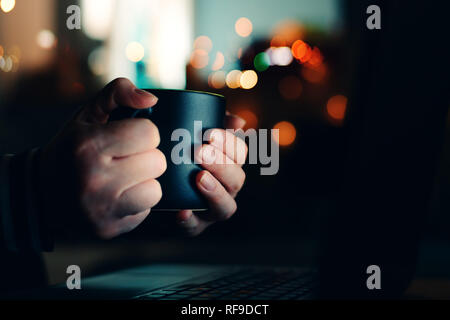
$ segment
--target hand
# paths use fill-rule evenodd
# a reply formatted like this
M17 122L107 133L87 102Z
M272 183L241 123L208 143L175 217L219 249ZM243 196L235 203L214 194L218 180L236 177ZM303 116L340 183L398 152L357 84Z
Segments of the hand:
M194 213L190 210L183 210L177 213L177 220L182 229L189 235L194 236L198 235L214 222L227 220L234 214L237 209L237 205L234 199L243 186L245 179L245 173L242 168L247 156L248 149L245 142L231 133L221 129L215 129L211 132L210 139L210 143L203 145L201 149L195 154L196 158L205 170L201 171L196 178L196 183L200 191L208 201L209 205L209 211ZM245 120L233 115L227 113L225 127L228 129L241 129L245 124Z
M99 237L107 239L132 230L146 218L152 208L161 199L162 193L160 185L156 179L166 170L166 160L162 152L156 148L160 141L158 129L152 122L146 119L128 119L120 121L107 122L111 112L119 106L126 106L138 109L154 106L157 102L157 98L148 92L137 89L128 79L120 78L109 83L89 105L81 109L75 117L51 143L42 150L40 162L40 180L44 201L43 205L51 228L58 228L67 231L84 233L87 225Z

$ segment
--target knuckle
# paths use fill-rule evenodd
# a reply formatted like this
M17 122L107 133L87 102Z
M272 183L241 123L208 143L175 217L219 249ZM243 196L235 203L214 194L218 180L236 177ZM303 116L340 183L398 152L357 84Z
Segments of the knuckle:
M160 135L158 127L151 121L149 120L147 120L147 124L149 127L149 132L148 134L152 140L155 147L159 146L160 142Z
M225 221L231 218L237 210L237 205L235 201L233 200L220 216L220 218L219 216L220 221Z
M74 145L73 150L73 155L75 160L78 165L87 166L92 165L104 160L101 154L99 144L99 138L98 140L99 133L91 130L90 132L81 133L76 136Z
M91 136L85 135L81 135L76 139L75 144L74 151L76 158L83 158L87 155L91 154L97 149L96 144L93 137Z
M133 119L127 119L130 123L133 130L131 131L134 137L136 137L140 139L144 139L150 142L151 148L155 148L159 145L160 141L160 136L158 127L154 123L148 119L142 118L135 118Z
M229 190L232 193L236 193L240 191L245 182L246 176L244 171L242 170L240 170L240 172L238 176L234 178L232 182L230 183Z
M237 203L234 201L233 201L228 213L227 219L231 218L231 216L232 216L236 213L237 209Z
M155 149L155 158L157 163L156 166L157 173L156 171L157 176L159 176L163 174L166 171L167 167L167 162L166 158L164 154L161 150L157 149Z
M120 87L129 83L131 81L126 78L122 77L118 77L110 82L108 86L114 91L116 89Z
M136 119L138 122L140 126L140 132L141 130L143 136L149 137L151 139L152 143L155 147L155 148L159 145L160 141L160 136L158 127L151 121L147 119Z
M160 183L155 179L154 179L148 184L148 188L147 192L153 196L151 197L153 200L151 204L151 207L155 206L161 199L162 197L162 189Z

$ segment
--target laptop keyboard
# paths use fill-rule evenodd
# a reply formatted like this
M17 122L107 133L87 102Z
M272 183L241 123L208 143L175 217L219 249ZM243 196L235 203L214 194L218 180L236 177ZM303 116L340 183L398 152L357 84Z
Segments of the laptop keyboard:
M314 285L314 278L313 273L302 271L278 271L274 270L266 271L245 270L218 278L214 280L199 284L189 284L152 291L136 297L140 300L300 300L307 299L312 296Z

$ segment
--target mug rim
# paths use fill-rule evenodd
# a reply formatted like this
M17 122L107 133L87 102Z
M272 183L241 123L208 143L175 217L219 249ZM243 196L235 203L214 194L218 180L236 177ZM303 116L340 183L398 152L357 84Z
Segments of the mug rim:
M174 89L156 88L143 88L142 90L148 91L150 92L153 90L162 91L181 92L191 93L202 94L213 96L221 98L225 98L226 97L220 94L210 92L194 90L178 89Z

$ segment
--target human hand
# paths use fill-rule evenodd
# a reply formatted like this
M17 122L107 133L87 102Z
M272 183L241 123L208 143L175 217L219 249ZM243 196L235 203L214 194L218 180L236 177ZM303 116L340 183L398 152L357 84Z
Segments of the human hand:
M138 109L152 107L157 103L157 98L148 92L138 89L128 79L120 78L108 84L90 104L80 110L77 114L55 138L42 151L40 161L40 187L44 200L43 206L51 228L57 228L73 232L85 232L86 226L98 236L107 239L132 230L146 218L151 208L158 203L162 195L161 187L156 179L166 170L166 159L162 152L157 149L160 139L158 128L148 119L130 119L108 122L109 114L119 106L126 106Z
M242 168L247 156L248 149L246 143L241 139L223 129L215 129L211 132L210 139L210 143L202 146L195 155L197 160L205 170L201 171L196 178L197 187L207 200L209 205L209 210L206 212L197 212L195 213L190 210L183 210L177 213L177 222L188 235L195 236L199 234L212 224L218 221L223 221L228 219L236 212L237 208L235 197L241 189L245 180L245 173ZM242 129L245 124L245 120L231 114L227 113L225 121L225 128L237 130Z

